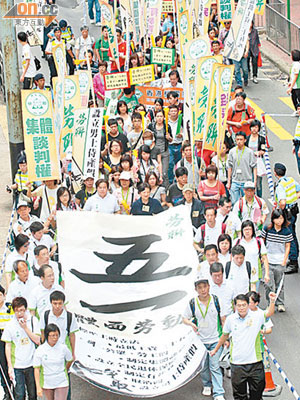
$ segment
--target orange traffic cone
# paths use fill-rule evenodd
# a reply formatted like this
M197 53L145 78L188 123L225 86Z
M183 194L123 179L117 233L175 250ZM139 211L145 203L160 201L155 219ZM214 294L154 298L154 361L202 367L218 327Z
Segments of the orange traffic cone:
M271 371L269 359L267 351L265 349L264 354L264 358L265 378L265 388L263 393L263 397L274 397L279 396L282 390L282 386L278 385L275 384L272 377L272 373Z

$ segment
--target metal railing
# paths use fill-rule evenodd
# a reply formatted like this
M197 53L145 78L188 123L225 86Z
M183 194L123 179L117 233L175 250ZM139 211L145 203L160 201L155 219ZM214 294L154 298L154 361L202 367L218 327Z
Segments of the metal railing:
M275 4L270 5L266 5L266 33L269 40L284 51L290 55L292 49L300 49L300 27L294 23L287 19L287 18L274 8ZM283 9L280 5L279 9Z

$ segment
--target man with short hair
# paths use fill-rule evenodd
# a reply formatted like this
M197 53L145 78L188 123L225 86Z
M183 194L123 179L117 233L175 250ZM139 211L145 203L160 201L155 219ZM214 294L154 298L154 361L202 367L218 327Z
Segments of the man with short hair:
M178 71L176 70L172 70L169 75L169 79L166 79L166 80L163 87L166 88L183 88L183 84L179 82L180 76Z
M129 142L126 136L118 130L118 123L116 119L114 118L110 118L107 123L109 128L109 132L106 138L106 133L102 134L101 143L101 157L103 157L107 156L109 147L109 143L113 140L117 140L121 141L123 150L122 149L122 154L123 154L130 151L130 147Z
M231 334L231 349L230 353L231 371L231 378L234 400L248 399L248 388L250 395L250 400L261 400L263 392L265 388L265 378L264 365L262 359L262 353L259 346L257 350L257 344L260 340L261 328L268 318L274 314L276 293L270 293L270 305L264 314L249 310L249 298L244 294L237 295L234 300L235 309L235 313L227 317L223 329L223 333L214 349L210 352L210 356L219 360L219 351Z
M98 62L105 61L109 61L108 51L109 49L109 40L108 27L106 26L102 26L102 36L96 41L95 48L96 60L97 58Z
M163 209L159 201L153 198L150 198L150 190L151 192L150 185L147 183L142 183L142 184L138 186L138 193L140 196L140 198L134 202L133 202L130 213L132 215L152 215L157 214L163 211Z
M30 207L27 202L23 201L20 201L17 206L17 210L18 218L16 222L14 223L13 228L13 232L16 236L21 233L25 234L30 237L30 227L33 222L37 222L40 221L38 217L30 214Z
M43 315L44 311L50 308L50 294L56 290L64 292L64 290L61 286L55 283L55 278L53 270L50 265L44 264L40 269L40 281L38 285L33 289L29 297L28 307L32 315L36 315L39 319Z
M132 85L131 87L123 89L123 95L120 99L120 101L124 101L127 104L129 113L132 113L136 106L140 104L139 103L137 96L135 94L135 86Z
M286 168L284 164L280 163L275 163L274 167L274 171L275 177L279 180L275 190L275 199L279 208L285 212L290 225L289 227L293 235L293 240L290 247L289 259L286 270L286 274L297 273L298 271L299 245L296 232L296 225L297 217L299 210L297 202L300 193L300 187L299 183L295 181L293 177L286 177Z
M199 171L201 163L201 159L197 157L193 158L192 155L192 147L189 141L184 141L186 142L183 142L181 150L182 156L181 160L176 164L175 168L181 167L185 167L188 171L188 184L195 184L196 187L198 187L200 178L200 174L205 176L205 168L201 170L201 174Z
M45 229L43 224L38 221L34 221L30 226L30 231L31 233L29 250L30 252L34 252L35 247L39 246L40 245L45 245L48 249L50 253L50 257L52 257L55 253L57 249L57 245L49 234L45 233Z
M171 128L172 140L169 144L168 148L170 156L169 163L168 175L170 184L172 184L174 179L174 167L181 158L181 145L183 141L183 131L182 118L179 118L179 110L177 106L174 105L169 107L169 113L168 124Z
M255 195L255 184L251 181L247 181L244 185L244 191L245 195L238 200L235 204L233 208L233 214L237 216L242 223L247 220L251 220L254 224L257 232L261 230L266 220L269 211L265 200Z
M245 103L246 97L247 97L245 92L240 92L236 94L235 100L235 104L229 107L227 119L227 125L232 128L233 132L236 133L242 131L248 136L249 136L251 132L250 129L250 125L256 118L254 109L249 105Z
M45 86L45 78L43 74L41 73L39 73L34 76L34 81L35 87L32 89L37 90L47 90L47 88Z
M143 138L142 115L138 112L134 112L131 117L131 118L133 129L129 132L127 137L131 148L131 150L139 149L142 146L143 142Z
M76 39L75 46L75 51L76 59L78 60L82 60L86 58L85 52L89 50L93 50L93 45L95 42L94 37L90 36L89 34L89 30L88 26L83 25L80 29L81 33L81 36Z
M199 228L204 222L205 224L204 210L204 206L201 200L198 199L194 197L195 191L194 186L190 184L185 184L183 188L182 193L184 198L178 202L178 206L182 204L189 208L190 212L191 220L193 227L194 234L196 232L197 228Z
M22 60L23 72L20 78L20 82L24 83L23 84L23 89L31 89L33 84L33 79L36 73L36 68L33 55L32 55L30 46L29 46L27 38L27 34L24 32L19 32L17 36L20 44L21 44L22 48Z
M233 306L234 294L233 289L229 286L227 281L224 278L224 268L221 262L214 262L210 264L211 286L211 293L217 296L221 304L221 308L223 312L222 316L222 320L223 324L227 316L233 313Z
M197 333L208 352L207 352L203 368L200 373L204 388L202 394L206 396L210 396L213 388L213 394L214 400L224 400L223 378L221 369L219 364L219 360L222 350L219 345L216 357L211 357L209 353L217 346L219 336L222 334L221 311L220 304L217 297L210 294L210 286L207 279L202 279L195 282L195 289L197 293L197 297L194 298L189 302L183 315L183 323L189 326L191 326L195 333Z
M180 167L176 169L175 174L176 178L176 182L172 183L169 187L167 191L167 193L166 202L168 207L172 207L178 205L180 201L184 200L183 199L183 196L182 191L184 187L187 183L188 171L185 167Z
M200 263L197 268L197 276L196 280L203 279L208 279L209 283L211 284L210 266L214 263L218 261L218 249L216 245L214 244L210 244L204 247L204 254L205 260Z
M84 207L84 211L95 211L107 214L120 214L120 207L116 198L116 197L108 192L109 186L109 182L104 179L98 179L95 184L97 192L87 200Z
M228 181L226 186L230 192L233 205L237 202L240 197L244 196L244 189L245 182L254 180L255 188L257 181L257 161L254 152L249 148L245 146L246 140L246 136L245 132L240 131L236 133L236 146L229 151L228 162Z
M226 225L226 233L230 235L232 240L238 237L240 237L241 229L241 222L239 218L234 214L232 212L232 203L230 199L230 198L225 197L221 197L218 204L217 214L216 218L217 222L225 223Z
M251 263L245 260L245 248L241 245L236 245L231 249L232 261L226 262L225 271L225 277L229 285L232 289L234 293L234 297L241 293L246 294L250 290L256 290L256 284L251 282Z
M116 28L116 36L118 48L119 59L120 71L124 71L127 48L126 42L122 39L122 31L120 28ZM115 59L113 58L111 48L109 48L109 52L108 53L109 59L111 62L111 73L115 73L118 72L118 67Z
M29 273L29 269L27 263L23 260L16 260L13 264L13 269L16 275L15 279L10 283L7 294L7 298L6 299L10 304L15 297L24 297L28 301L31 293L34 288L39 284L40 280L34 275Z
M197 230L196 234L194 238L194 247L199 253L203 253L203 249L210 244L216 244L220 234L225 233L226 227L224 223L217 222L216 219L217 210L213 207L207 207L205 210L205 217L206 223L200 226Z
M11 381L15 381L15 400L23 400L26 394L25 389L25 385L27 391L29 400L37 400L36 390L33 367L33 358L35 350L35 346L40 344L40 331L39 324L36 318L28 313L27 308L27 302L25 298L21 297L15 297L12 302L12 307L15 314L11 321L6 326L2 335L1 340L5 342L5 351L8 367L8 373Z
M51 266L53 270L55 278L55 283L61 285L64 289L64 279L60 264L54 261L50 260L50 256L48 248L44 245L40 245L36 247L35 247L34 251L35 259L35 263L33 269L33 271L36 276L40 276L40 268L44 265L46 264Z

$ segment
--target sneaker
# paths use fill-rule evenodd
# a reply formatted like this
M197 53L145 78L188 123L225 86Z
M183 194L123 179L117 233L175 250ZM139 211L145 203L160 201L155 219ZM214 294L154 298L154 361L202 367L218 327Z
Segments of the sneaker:
M95 20L91 19L90 18L90 23L93 24L95 24Z
M253 80L254 83L257 84L258 84L258 81L256 77L254 77Z
M285 305L278 305L278 312L285 312L286 310L284 306Z
M102 25L101 22L97 22L95 25L95 26L100 27Z
M214 400L225 400L224 396L220 395L220 396L215 397Z
M204 386L203 388L202 395L207 396L211 396L212 388L210 387L206 387Z

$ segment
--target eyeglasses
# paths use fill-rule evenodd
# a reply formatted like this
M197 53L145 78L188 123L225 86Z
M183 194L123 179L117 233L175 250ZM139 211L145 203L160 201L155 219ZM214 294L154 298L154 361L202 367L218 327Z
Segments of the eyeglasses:
M26 248L29 247L29 243L27 243L22 246Z

